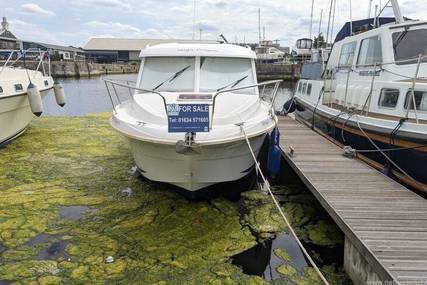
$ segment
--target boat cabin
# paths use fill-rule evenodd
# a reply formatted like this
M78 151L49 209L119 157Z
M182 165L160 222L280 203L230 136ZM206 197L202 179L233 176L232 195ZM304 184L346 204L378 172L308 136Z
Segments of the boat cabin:
M394 117L398 118L407 117L419 121L427 120L427 22L413 21L407 21L400 24L386 24L378 28L347 37L335 43L324 71L322 80L301 80L297 89L297 95L312 96L311 100L318 101L319 95L324 90L321 103L340 109L352 109L380 114L384 117Z
M159 92L213 93L223 90L233 88L256 85L257 81L255 64L256 54L248 48L233 45L223 44L184 44L175 43L171 44L164 44L145 48L140 55L142 62L137 84L141 89L152 90ZM234 92L258 94L257 88L252 88Z

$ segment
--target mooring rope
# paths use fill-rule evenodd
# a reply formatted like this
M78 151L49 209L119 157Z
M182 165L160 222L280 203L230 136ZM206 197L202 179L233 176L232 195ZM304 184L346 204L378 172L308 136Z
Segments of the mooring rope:
M357 120L356 122L359 129L362 133L368 140L378 151L380 153L384 156L386 160L390 163L404 175L410 179L418 185L422 187L420 188L426 190L425 186L406 172L385 153L367 134L360 125L359 118L360 120L359 116L357 116Z
M289 229L290 232L295 239L298 245L307 259L311 265L315 270L325 285L330 285L326 279L306 250L299 239L280 206L271 190L270 186L261 169L256 157L255 153L254 153L249 141L248 137L244 129L243 123L236 125L241 128L241 130L244 135L246 142L251 153L253 159L255 163L255 166L264 183L265 187L267 190L273 201L281 216Z

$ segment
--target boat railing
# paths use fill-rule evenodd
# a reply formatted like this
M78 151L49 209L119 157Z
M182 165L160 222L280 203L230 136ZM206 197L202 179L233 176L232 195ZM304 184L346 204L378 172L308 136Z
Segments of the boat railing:
M4 55L4 62L0 61L2 63L0 71L0 76L8 66L10 68L18 66L42 72L43 76L51 76L51 70L50 57L48 52L43 50L37 49L29 49L27 50L1 50L0 55ZM44 66L47 62L47 68ZM33 75L36 76L37 73Z
M212 97L212 113L210 121L210 129L212 129L212 122L215 114L216 100L219 95L232 92L248 89L254 88L258 88L259 90L258 94L261 100L268 101L269 105L270 114L274 115L274 104L277 97L278 91L280 84L284 80L273 80L264 82L247 86L227 89L215 92ZM123 79L111 79L103 78L106 87L109 98L113 108L113 112L117 114L116 106L118 105L115 103L122 104L122 100L118 91L117 87L128 89L129 95L133 101L135 93L149 93L158 95L162 100L164 107L165 112L167 117L167 102L165 96L159 92L154 90L144 89L129 84L132 83L136 83L135 81ZM273 86L271 93L268 97L266 93L267 86Z
M375 78L379 72L383 71L405 79L410 80L411 86L409 89L410 94L410 98L406 108L406 113L405 117L408 119L410 110L413 108L416 123L419 124L419 119L415 96L415 88L418 81L420 80L427 79L424 77L419 77L419 75L421 64L427 62L427 56L422 54L418 55L420 56L398 61L386 62L377 62L373 64L355 65L356 66L351 65L338 67L338 71L343 71L347 73L346 90L345 95L344 106L348 105L347 104L347 94L348 90L350 73L358 73L357 68L373 68L371 84L369 94L362 108L362 114L366 110L366 115L370 114L369 113L369 109L373 93ZM397 72L386 69L385 66L390 65L395 65L401 63L414 63L415 65L414 75L406 74L401 74Z

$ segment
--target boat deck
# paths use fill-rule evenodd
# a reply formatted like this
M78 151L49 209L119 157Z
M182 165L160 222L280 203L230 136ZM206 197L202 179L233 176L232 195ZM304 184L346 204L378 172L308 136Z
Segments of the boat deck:
M278 122L281 133L280 145L285 159L334 220L344 233L346 237L364 258L381 280L386 281L394 281L399 284L427 284L427 201L413 192L359 160L345 157L341 148L326 138L300 123L288 117L281 117ZM290 154L290 146L294 151L293 155Z

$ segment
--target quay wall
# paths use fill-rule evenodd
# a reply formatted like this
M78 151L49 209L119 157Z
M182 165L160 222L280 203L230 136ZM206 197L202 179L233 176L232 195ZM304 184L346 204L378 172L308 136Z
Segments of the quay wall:
M101 75L112 74L118 74L137 73L139 69L139 63L127 64L122 64L118 63L110 64L90 63L84 62L51 62L51 68L52 76L55 78L73 78L97 76Z
M281 79L289 81L295 81L299 79L301 74L301 64L290 64L292 63L281 64L261 63L256 65L257 75L259 81L261 81Z
M92 63L81 61L82 62L60 61L51 62L51 73L52 77L57 78L75 78L96 76L112 74L123 74L136 73L139 71L140 63L136 62L130 63L114 63L110 64ZM14 65L19 66L25 68L33 69L34 70L38 68L38 62L32 61L28 61L24 62L19 62ZM43 69L47 71L49 67L47 63L45 63L39 67L39 71Z

